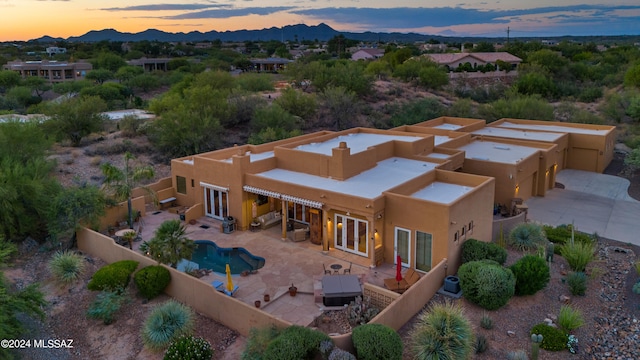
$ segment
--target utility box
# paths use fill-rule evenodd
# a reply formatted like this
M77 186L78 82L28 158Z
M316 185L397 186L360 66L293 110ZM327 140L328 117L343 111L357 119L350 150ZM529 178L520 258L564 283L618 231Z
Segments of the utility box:
M460 290L459 278L456 276L447 276L444 281L444 291L451 293L457 294Z

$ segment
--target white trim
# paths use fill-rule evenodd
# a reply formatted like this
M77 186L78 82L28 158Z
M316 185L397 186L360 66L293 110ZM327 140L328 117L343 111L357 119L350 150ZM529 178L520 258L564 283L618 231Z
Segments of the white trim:
M407 263L402 262L402 267L410 267L411 260L412 238L412 231L408 229L396 226L394 230L394 264L396 264L398 253L398 230L402 231L408 234L407 251Z
M216 190L229 193L229 188L206 183L204 182L200 182L200 186L207 187Z
M246 185L242 187L245 192L247 192L254 193L260 195L268 196L274 198L281 199L282 195L279 193L263 189Z

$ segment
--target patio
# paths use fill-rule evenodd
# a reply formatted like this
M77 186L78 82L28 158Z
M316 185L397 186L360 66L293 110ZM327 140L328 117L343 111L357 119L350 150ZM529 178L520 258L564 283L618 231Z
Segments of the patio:
M282 241L280 226L260 231L235 231L227 235L221 231L221 221L206 217L200 217L195 225L185 224L188 237L193 240L211 240L221 247L243 247L253 254L266 258L266 265L256 273L245 276L233 275L233 282L240 287L233 297L252 306L257 299L262 301L260 309L274 316L298 325L307 326L325 310L333 309L323 305L321 280L324 275L323 263L328 270L332 264L341 265L340 274L352 263L351 274L359 277L362 284L368 283L383 287L383 279L395 277L395 266L387 263L370 270L370 259L333 249L326 254L322 252L320 246L311 244L308 240L302 242ZM179 215L166 210L159 211L150 208L140 222L142 229L141 235L142 241L134 242L134 250L138 249L141 243L152 238L156 228L164 221L179 218ZM226 282L226 274L212 273L199 279L209 284L215 280ZM297 295L292 298L287 290L293 283L298 289ZM264 294L270 294L270 302L264 302Z

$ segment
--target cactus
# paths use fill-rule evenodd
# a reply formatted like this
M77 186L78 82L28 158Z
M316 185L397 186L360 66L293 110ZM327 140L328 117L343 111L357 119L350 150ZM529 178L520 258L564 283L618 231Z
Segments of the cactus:
M549 262L553 262L553 258L555 249L555 245L553 242L549 242L546 248L546 260Z
M363 301L362 297L359 296L355 298L355 300L350 303L348 307L348 313L349 323L353 326L363 325L367 323L377 315L380 311L377 307L371 306L368 297L366 301Z
M532 345L532 349L531 354L532 356L532 360L536 360L538 359L540 344L541 343L543 339L543 335L541 334L531 334Z

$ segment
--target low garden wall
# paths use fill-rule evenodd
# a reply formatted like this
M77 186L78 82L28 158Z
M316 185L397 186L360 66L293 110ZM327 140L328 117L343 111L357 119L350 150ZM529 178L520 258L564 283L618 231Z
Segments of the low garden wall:
M211 285L185 273L164 265L169 270L172 279L164 293L189 306L194 310L236 331L244 336L248 335L251 328L256 327L260 328L273 325L279 328L284 328L293 324L274 317L269 314L241 301L223 294L215 290ZM101 259L108 263L124 260L133 260L140 262L140 268L150 265L158 265L155 261L126 247L118 245L109 237L91 230L84 228L77 233L77 241L79 250Z
M517 225L526 222L527 212L523 212L517 215L505 218L498 219L493 221L492 234L492 241L496 242L500 231L503 233L505 241L508 241L509 234L512 229Z

